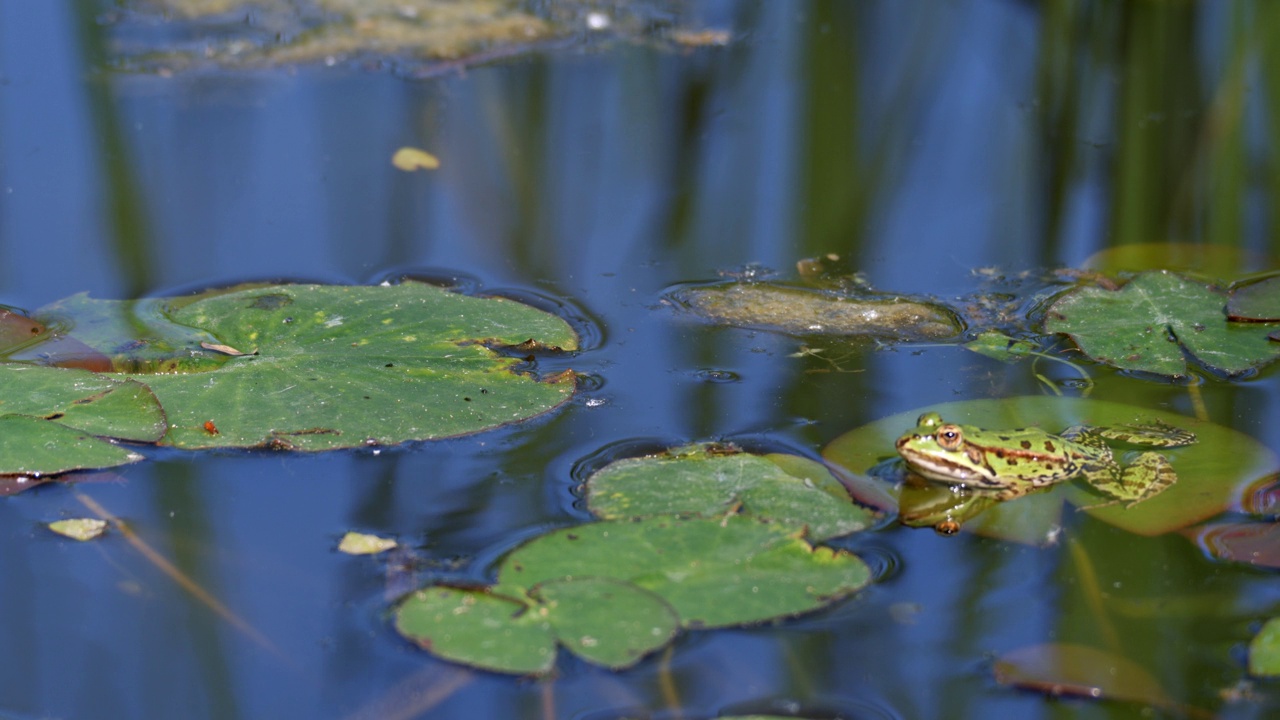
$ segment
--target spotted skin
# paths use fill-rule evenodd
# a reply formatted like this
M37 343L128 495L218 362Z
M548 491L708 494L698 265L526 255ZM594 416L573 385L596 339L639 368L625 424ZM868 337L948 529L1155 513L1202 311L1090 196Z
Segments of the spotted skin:
M1127 465L1117 461L1108 442L1117 442L1150 447L1178 447L1196 442L1193 433L1162 423L1108 427L1074 426L1057 435L1035 428L992 431L944 422L937 413L925 413L918 419L917 427L898 438L896 448L911 469L928 479L987 491L1000 500L1012 499L1065 480L1080 477L1111 500L1093 507L1122 503L1129 507L1158 495L1176 482L1177 476L1167 458L1155 452L1142 452Z

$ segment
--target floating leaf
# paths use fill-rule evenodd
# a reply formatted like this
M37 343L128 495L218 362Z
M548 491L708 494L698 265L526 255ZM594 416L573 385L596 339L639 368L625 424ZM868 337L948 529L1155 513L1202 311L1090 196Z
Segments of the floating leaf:
M1280 618L1271 618L1264 625L1260 632L1251 641L1249 649L1249 671L1252 676L1280 676Z
M734 283L725 285L687 287L672 293L671 299L698 315L719 324L779 331L799 335L856 335L906 341L952 339L962 332L963 324L955 313L940 305L891 297L867 299L853 299L825 293L760 283Z
M77 369L54 368L17 364L0 364L0 412L39 417L98 436L141 442L156 442L164 436L167 426L164 414L155 396L146 385L129 379L117 379ZM5 463L0 455L0 467Z
M796 536L794 530L747 517L689 519L658 517L637 521L598 522L548 533L518 548L503 560L494 592L517 597L544 581L569 577L611 578L632 583L661 597L675 608L684 627L719 627L752 623L812 611L859 589L870 580L870 570L855 555L822 547L814 548Z
M422 169L431 170L437 169L440 165L439 159L425 151L411 147L402 147L393 154L392 163L397 169L408 172Z
M105 532L108 523L100 519L84 518L78 519L69 519L52 522L48 524L49 529L56 533L78 541L86 541L95 539Z
M812 547L784 527L741 516L720 518L659 517L636 521L605 521L551 532L522 545L501 561L498 584L485 590L430 587L409 595L396 610L396 629L428 650L454 661L503 672L543 673L552 669L557 642L585 660L613 668L627 667L668 642L680 627L706 628L752 623L815 610L855 591L870 581L870 569L848 552Z
M1280 345L1267 340L1267 328L1227 323L1224 314L1226 295L1168 272L1150 272L1139 275L1117 291L1091 287L1079 288L1061 297L1046 312L1045 331L1069 334L1084 353L1096 360L1122 369L1178 377L1187 375L1188 366L1184 351L1208 370L1229 376L1240 375L1270 362L1280 355Z
M541 674L549 671L554 665L556 644L549 622L528 610L524 603L481 590L434 586L415 591L400 604L395 613L396 628L402 634L436 655L460 663L495 671L517 674Z
M1234 287L1231 292L1227 307L1227 315L1232 321L1266 322L1280 322L1280 276L1273 276L1262 280Z
M823 450L825 459L857 476L864 476L884 459L895 457L894 440L915 426L918 415L926 410L940 413L945 421L993 429L1037 426L1053 434L1073 425L1111 426L1156 420L1196 433L1197 443L1184 447L1157 450L1171 461L1179 480L1167 491L1130 508L1122 505L1084 509L1096 518L1140 535L1157 535L1186 527L1217 514L1230 504L1249 480L1275 471L1278 461L1272 452L1249 436L1222 426L1167 412L1096 400L1034 396L996 400L977 400L941 404L897 414L839 436ZM1079 507L1093 505L1105 499L1077 481L1060 483L1048 492L1000 503L964 527L983 534L1024 542L1055 537L1061 522L1058 508L1064 498ZM856 488L865 483L889 484L871 477L850 485L860 500L869 501ZM1117 457L1124 463L1124 446L1116 445Z
M144 377L167 412L170 430L164 442L183 448L270 446L289 449L316 450L456 436L527 419L557 407L572 395L575 383L570 372L547 382L513 371L520 361L488 347L519 347L523 353L543 346L575 350L577 337L563 319L507 299L469 297L422 283L372 287L293 285L249 289L207 297L172 311L171 322L197 333L189 343L210 342L238 349L257 348L257 354L237 357L201 350L217 357L218 367L207 372L155 374ZM214 340L197 339L216 333Z
M362 555L377 554L391 549L397 546L397 542L393 539L379 537L375 535L353 532L347 532L342 538L338 547L339 551L347 554Z
M1185 533L1206 552L1215 558L1266 567L1280 568L1280 524L1269 522L1219 523L1205 526Z
M610 464L591 476L586 484L588 509L603 520L687 513L711 516L738 511L797 528L807 528L811 539L820 540L866 529L874 518L874 513L855 505L844 487L821 465L796 456L774 455L759 456L743 452L726 452L709 446L689 446L662 456L623 460Z
M1038 347L1034 344L1024 340L1013 338L1001 332L993 330L986 330L972 340L963 344L964 348L988 357L1006 362L1014 361L1038 352Z
M1174 704L1162 686L1147 669L1129 659L1088 646L1065 643L1052 643L1021 648L1005 654L996 660L994 670L997 683L1057 695L1072 695L1089 698L1137 702L1168 708Z
M12 308L0 305L0 354L6 354L33 342L38 339L45 331L43 324Z
M167 425L159 403L148 387L135 381L115 379L80 370L0 363L0 475L24 477L46 476L77 470L110 467L141 460L141 455L95 436L141 442L156 442L166 433Z
M53 421L25 415L8 414L0 416L0 475L44 476L77 470L103 468L134 462L143 459L142 455Z
M548 581L534 588L529 595L540 603L538 610L549 621L558 640L570 651L588 661L614 669L629 667L651 652L667 644L679 630L680 624L677 614L660 596L629 583L607 578L575 578Z

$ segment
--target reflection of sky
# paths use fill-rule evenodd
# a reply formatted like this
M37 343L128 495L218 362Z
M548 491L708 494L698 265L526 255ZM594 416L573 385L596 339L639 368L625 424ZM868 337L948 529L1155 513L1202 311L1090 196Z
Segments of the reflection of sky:
M89 657L76 693L56 702L62 659L42 654L22 674L0 673L0 710L75 715L100 705L134 716L175 716L176 699L218 692L218 672L247 716L288 716L302 697L309 716L337 716L371 701L430 662L386 633L380 569L328 550L351 527L409 538L432 560L492 555L531 529L577 521L568 473L576 460L637 437L682 440L767 436L813 449L842 430L887 414L973 394L981 362L954 349L857 353L841 367L861 373L801 375L794 338L678 323L660 300L665 287L758 263L791 278L799 256L828 251L848 256L880 289L953 295L973 289L969 268L1078 262L1099 244L1107 203L1097 177L1071 191L1060 249L1041 244L1043 203L1033 102L1037 23L1033 3L974 1L923 14L916 4L866 4L856 36L866 46L844 76L859 83L862 142L885 148L888 165L864 181L876 191L863 224L835 234L842 247L806 248L799 226L807 206L797 187L804 169L801 100L823 89L803 82L803 14L794 3L714 4L711 17L756 18L734 47L720 53L661 54L634 47L557 53L419 83L347 67L274 73L196 73L171 77L91 75L80 68L71 4L0 1L0 302L30 308L84 290L106 298L127 293L105 201L108 182L134 182L143 203L152 292L241 279L294 278L356 282L418 267L465 273L491 288L513 287L571 301L602 326L603 346L570 364L603 379L601 408L578 405L529 428L373 456L202 458L130 468L126 486L83 486L172 556L186 546L203 582L298 661L296 673L210 615L115 539L98 551L41 538L36 523L83 510L69 492L55 487L0 503L0 646L39 650L51 639ZM854 604L831 611L841 625L783 626L801 657L780 659L768 630L686 635L675 657L692 706L710 714L725 703L816 691L841 706L841 688L860 687L910 718L955 715L960 696L989 711L981 654L1043 640L1054 609L1040 576L1047 556L1020 549L987 566L972 539L899 532L874 537L907 566ZM564 712L588 711L654 681L651 666L610 683L571 665ZM534 696L529 687L486 676L440 710L491 717ZM107 176L102 128L85 91L89 83L106 83L128 173ZM402 144L422 147L441 157L441 170L408 175L390 167L390 155ZM889 605L914 602L922 607L919 624L897 627L886 620ZM997 368L1019 378L992 388L1035 393L1024 371ZM1039 704L1019 696L1002 710L1023 717ZM732 370L738 382L708 383L701 370ZM125 699L150 680L153 704ZM725 668L754 674L740 681L716 675ZM822 682L797 681L791 662ZM479 580L484 568L463 568L457 574Z

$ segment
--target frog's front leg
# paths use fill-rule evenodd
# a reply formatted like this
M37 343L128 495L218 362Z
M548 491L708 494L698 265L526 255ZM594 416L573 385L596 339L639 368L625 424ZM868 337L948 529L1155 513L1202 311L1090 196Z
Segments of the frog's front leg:
M1137 456L1132 464L1121 468L1115 464L1087 472L1084 477L1092 487L1114 499L1109 501L1077 508L1082 510L1124 503L1128 509L1166 490L1176 482L1177 475L1171 464L1164 456L1154 452L1145 452Z

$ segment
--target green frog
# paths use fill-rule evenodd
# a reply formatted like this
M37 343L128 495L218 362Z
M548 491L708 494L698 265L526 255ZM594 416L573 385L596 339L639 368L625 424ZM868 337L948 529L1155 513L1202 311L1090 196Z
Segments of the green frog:
M987 430L973 426L945 423L937 412L926 412L919 417L916 428L899 437L895 446L909 468L925 478L981 491L1000 500L1015 498L1078 476L1112 500L1091 507L1123 503L1129 508L1166 490L1176 482L1176 474L1168 460L1157 452L1142 452L1128 466L1118 462L1107 443L1113 441L1148 447L1177 447L1195 443L1195 434L1163 423L1109 427L1073 426L1056 435L1034 428Z

